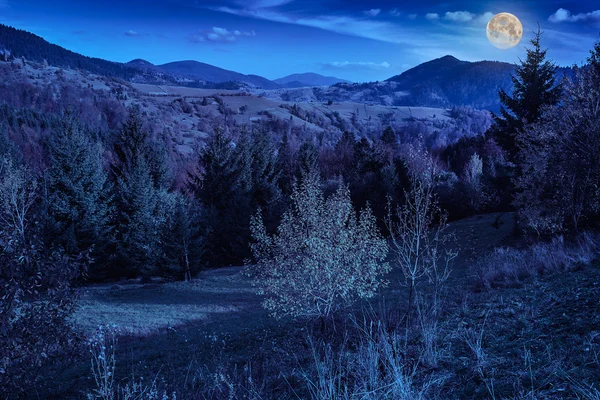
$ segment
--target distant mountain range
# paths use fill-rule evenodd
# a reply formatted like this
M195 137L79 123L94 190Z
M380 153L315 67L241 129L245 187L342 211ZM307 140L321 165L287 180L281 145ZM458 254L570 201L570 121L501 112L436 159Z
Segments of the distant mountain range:
M473 62L461 61L452 56L446 56L420 65L383 82L353 83L336 78L312 73L294 74L272 81L260 76L243 74L196 61L183 61L157 65L144 60L137 59L125 64L87 57L49 43L42 38L28 32L0 24L0 56L9 52L15 57L24 57L28 60L41 63L45 60L52 66L86 70L92 73L116 77L133 82L199 87L226 88L230 89L255 88L266 90L280 89L268 97L278 97L287 101L347 101L396 106L418 106L448 108L454 106L467 106L495 111L499 110L498 92L501 88L510 93L512 89L511 75L515 70L515 64L489 61ZM561 68L558 72L559 77L570 72L570 68Z
M274 82L287 88L311 87L314 86L330 86L339 83L350 83L349 81L333 77L328 77L324 76L314 73L305 73L301 74L294 74L281 78L274 80Z
M255 87L266 89L275 89L281 86L265 78L255 75L245 75L240 73L219 68L208 64L195 61L187 61L173 62L161 65L154 65L147 61L138 59L124 64L142 70L158 72L180 78L192 80L218 83L231 82L240 82Z

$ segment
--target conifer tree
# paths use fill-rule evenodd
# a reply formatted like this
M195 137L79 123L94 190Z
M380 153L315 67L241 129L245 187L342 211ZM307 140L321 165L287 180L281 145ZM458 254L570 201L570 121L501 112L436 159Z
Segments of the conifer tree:
M114 183L114 215L113 219L114 239L113 246L115 273L119 275L134 276L141 274L148 275L157 272L155 268L161 255L161 231L167 219L167 210L171 208L172 197L166 190L166 166L157 146L151 142L138 108L131 108L129 116L118 136L114 149L117 160L111 167Z
M496 140L508 153L510 159L515 162L518 151L518 142L517 137L522 134L525 125L537 122L541 117L545 107L555 105L559 100L561 93L561 85L555 82L556 65L546 58L547 50L541 48L541 39L542 33L539 29L531 42L533 47L527 50L527 59L516 68L516 75L512 77L514 89L511 96L502 89L499 93L500 100L502 104L500 116L494 114Z
M50 163L50 168L47 174L48 206L48 212L51 218L51 231L56 242L60 245L70 254L75 254L86 250L95 245L98 251L104 245L108 234L107 230L109 209L107 195L107 175L102 166L102 149L100 143L93 143L88 136L71 117L66 117L63 121L60 129L56 130L50 138L48 145L48 152Z
M205 223L210 231L207 241L207 256L213 265L224 265L238 263L249 255L248 241L249 237L249 220L252 213L250 200L252 184L252 173L251 169L252 159L250 148L250 142L247 134L243 134L236 145L221 128L216 128L214 134L206 143L200 155L198 169L201 173L191 176L191 188L195 195L205 207Z

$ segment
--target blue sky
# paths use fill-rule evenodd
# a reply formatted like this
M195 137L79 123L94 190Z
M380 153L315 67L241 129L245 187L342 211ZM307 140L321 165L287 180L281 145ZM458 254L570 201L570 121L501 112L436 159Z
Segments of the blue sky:
M490 60L516 62L525 55L525 47L539 21L544 33L543 45L549 48L549 56L560 65L578 64L584 61L596 40L600 39L600 0L498 0L442 1L422 0L414 1L280 0L0 0L0 22L33 32L51 42L82 54L122 62L141 58L157 64L181 60L196 60L247 74L255 74L274 79L293 73L312 72L358 81L370 81L386 79L423 62L449 54L467 61ZM497 12L509 12L518 16L524 25L525 37L517 47L509 50L498 50L487 41L485 27L490 17Z

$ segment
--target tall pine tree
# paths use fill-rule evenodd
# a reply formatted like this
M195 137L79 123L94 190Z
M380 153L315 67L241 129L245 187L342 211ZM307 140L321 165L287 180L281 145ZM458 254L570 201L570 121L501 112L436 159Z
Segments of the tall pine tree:
M561 85L555 82L556 65L550 61L546 59L547 49L542 49L540 44L542 33L538 27L538 31L531 41L533 48L527 50L527 59L516 68L516 75L512 77L514 89L511 96L502 89L499 93L500 100L502 104L500 116L494 115L495 126L494 131L497 141L506 151L511 161L515 161L519 149L518 136L522 134L525 125L537 122L540 118L545 107L552 106L558 103L561 93Z
M249 227L250 217L252 213L251 202L252 176L251 168L252 160L250 141L247 134L243 134L236 145L222 129L216 128L214 134L206 143L199 157L198 175L191 175L191 189L204 206L205 222L209 231L207 242L206 255L212 265L219 266L240 263L249 255L248 243L250 235Z
M100 144L92 142L89 135L68 115L63 121L60 128L53 133L48 142L48 151L50 166L47 175L47 209L51 220L50 229L56 244L61 245L68 253L73 254L88 250L95 245L97 250L101 250L106 242L108 234L108 218L109 212L107 182L107 175L102 166L102 148Z
M115 273L120 276L137 276L141 274L147 276L157 272L156 267L162 254L161 245L161 232L167 221L168 211L171 207L173 199L166 190L166 169L164 158L150 139L138 108L132 108L128 118L118 135L114 148L116 159L111 168L115 191L113 224L114 234L113 248Z

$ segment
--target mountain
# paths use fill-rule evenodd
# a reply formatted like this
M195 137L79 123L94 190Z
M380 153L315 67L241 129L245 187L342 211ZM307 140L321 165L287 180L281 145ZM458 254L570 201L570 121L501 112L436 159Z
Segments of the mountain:
M330 86L339 83L349 83L349 81L333 77L328 77L324 76L314 73L305 73L301 74L294 74L281 78L272 81L287 88L311 87L314 86Z
M25 57L25 59L35 62L41 63L45 60L51 65L58 67L86 70L96 74L116 77L129 80L133 78L139 71L120 63L112 62L101 59L87 57L73 52L48 42L42 38L26 31L0 24L0 50L9 50L13 57Z
M426 106L470 106L475 108L497 110L499 109L498 90L503 89L509 93L513 90L511 76L515 71L515 65L501 62L488 61L474 62L461 61L451 56L447 56L424 63L386 81L396 83L396 89L409 92L409 95L404 98L405 102ZM400 103L396 105L409 105Z
M218 83L229 82L239 82L264 89L274 89L279 88L279 85L265 78L254 75L246 75L236 72L223 69L209 64L189 60L185 61L173 62L156 66L159 71L163 71L176 76L193 79L197 79L205 81Z
M119 78L140 83L178 84L196 86L202 86L209 82L213 83L238 82L265 89L272 89L279 88L279 85L265 78L254 75L245 75L194 61L188 61L171 63L160 66L156 66L145 60L137 59L125 64L85 56L48 42L42 38L26 31L0 24L0 53L4 54L5 49L14 57L23 57L27 60L40 63L46 61L53 66L74 69L81 69L95 74ZM188 77L188 81L181 80Z

